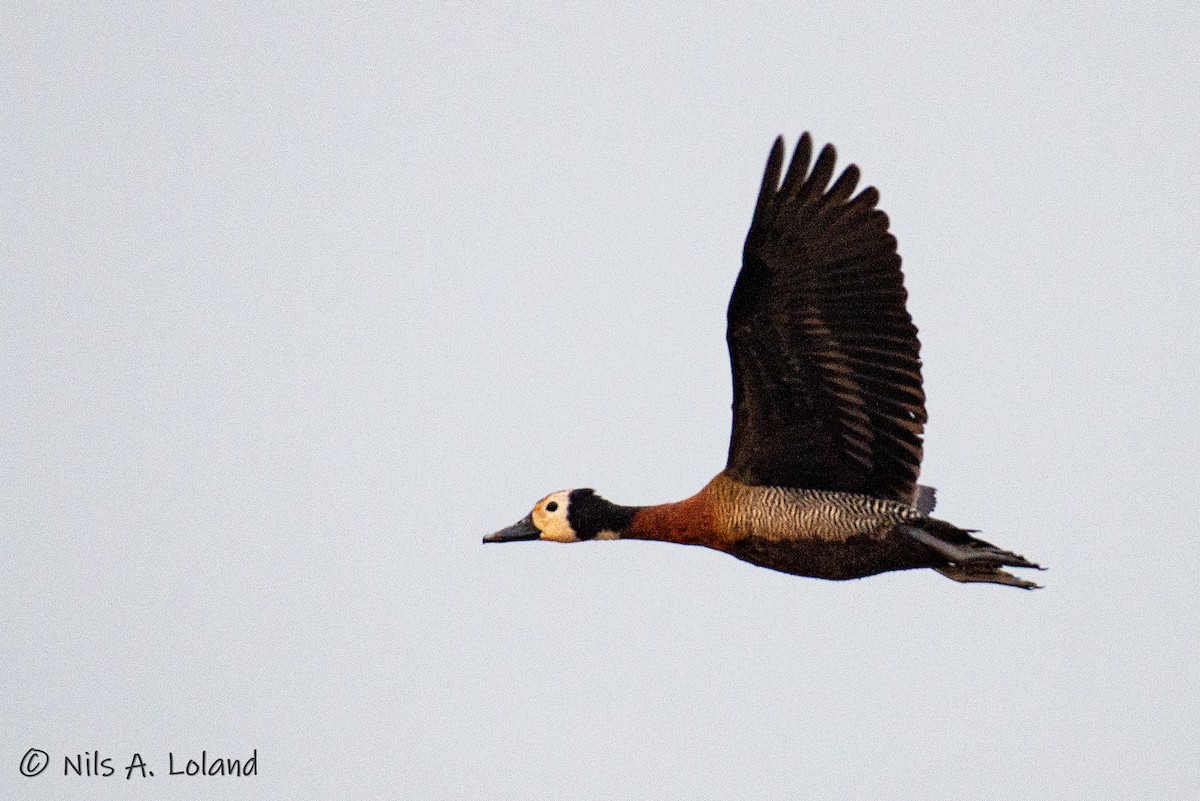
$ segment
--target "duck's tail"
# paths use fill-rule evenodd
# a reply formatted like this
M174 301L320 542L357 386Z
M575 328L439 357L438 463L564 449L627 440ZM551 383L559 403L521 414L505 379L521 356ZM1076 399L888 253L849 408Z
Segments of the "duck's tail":
M933 567L941 574L956 581L967 583L992 583L1028 589L1040 588L1038 584L1024 580L1000 568L1004 566L1043 570L1041 566L1016 553L1004 550L973 536L974 531L961 529L947 522L931 518L927 518L919 523L904 525L901 529L908 535L933 549L946 560L947 564Z

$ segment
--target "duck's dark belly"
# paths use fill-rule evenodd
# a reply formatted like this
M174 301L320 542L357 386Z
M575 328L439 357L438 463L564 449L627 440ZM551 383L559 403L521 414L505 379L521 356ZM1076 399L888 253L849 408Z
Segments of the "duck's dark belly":
M856 535L841 539L776 539L754 536L746 537L733 543L728 552L740 559L764 567L800 576L837 580L860 578L884 572L936 566L945 563L927 547L905 535L888 533L883 535Z

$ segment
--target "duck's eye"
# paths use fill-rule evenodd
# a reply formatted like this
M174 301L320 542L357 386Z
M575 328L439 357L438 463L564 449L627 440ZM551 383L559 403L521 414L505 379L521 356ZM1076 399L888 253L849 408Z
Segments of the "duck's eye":
M545 508L547 512L553 512L557 511L558 505L556 501L551 501L547 503Z

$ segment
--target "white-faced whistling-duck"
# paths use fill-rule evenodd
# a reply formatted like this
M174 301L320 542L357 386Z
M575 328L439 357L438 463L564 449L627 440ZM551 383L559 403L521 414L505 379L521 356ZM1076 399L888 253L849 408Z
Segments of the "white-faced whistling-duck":
M873 186L853 196L860 171L852 164L834 182L835 149L826 144L809 170L813 139L805 132L780 183L784 159L783 139L777 139L770 153L727 314L727 337L733 376L733 424L726 468L693 497L674 503L642 507L615 505L588 489L562 490L542 498L522 521L484 538L484 542L639 539L708 546L760 566L802 576L841 580L912 568L931 568L956 581L992 583L1030 589L1038 586L999 568L1041 568L1023 557L996 547L947 522L931 517L934 490L917 484L926 416L917 331L908 312L897 244Z

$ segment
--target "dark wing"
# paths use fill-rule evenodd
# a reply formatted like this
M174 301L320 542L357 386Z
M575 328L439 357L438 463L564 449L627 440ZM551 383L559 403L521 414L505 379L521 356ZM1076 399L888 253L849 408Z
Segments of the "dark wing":
M851 164L830 187L836 157L833 146L825 145L809 172L813 141L806 132L799 142L783 182L779 183L784 157L783 138L777 139L771 152L743 254L743 264L729 304L727 337L733 373L733 428L726 474L745 484L846 491L912 503L916 496L925 414L917 332L906 309L900 259L884 213L875 208L879 194L871 187L852 197L860 172Z

